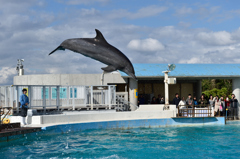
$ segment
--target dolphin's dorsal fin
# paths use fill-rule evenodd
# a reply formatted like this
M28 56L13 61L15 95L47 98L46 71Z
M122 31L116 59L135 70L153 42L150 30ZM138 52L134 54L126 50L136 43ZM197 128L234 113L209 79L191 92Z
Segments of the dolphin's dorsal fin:
M99 40L100 41L106 42L107 43L106 39L104 37L101 32L97 29L95 29L96 33L96 35L95 39Z

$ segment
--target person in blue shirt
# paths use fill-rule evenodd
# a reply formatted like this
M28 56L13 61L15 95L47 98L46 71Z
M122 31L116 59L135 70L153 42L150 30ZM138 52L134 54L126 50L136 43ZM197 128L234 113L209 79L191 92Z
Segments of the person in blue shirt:
M25 119L27 115L28 107L29 103L29 99L27 95L26 96L27 90L25 89L22 90L23 93L20 97L19 101L21 105L20 106L21 110L22 122L21 121L22 125L27 125L25 121Z

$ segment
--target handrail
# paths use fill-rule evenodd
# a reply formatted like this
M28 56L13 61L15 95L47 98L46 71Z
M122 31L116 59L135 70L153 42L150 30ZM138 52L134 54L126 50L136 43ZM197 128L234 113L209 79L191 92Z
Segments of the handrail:
M181 105L177 107L178 111L178 117L198 117L200 114L200 116L204 116L207 115L207 117L211 117L212 115L212 109L211 105L204 105L206 106L202 105L203 106L195 105ZM185 106L185 108L180 108L181 106ZM206 111L207 109L207 112L200 112L202 111ZM197 108L195 107L200 107L200 108L195 109ZM201 109L201 107L204 107L204 108ZM192 108L189 108L190 107Z

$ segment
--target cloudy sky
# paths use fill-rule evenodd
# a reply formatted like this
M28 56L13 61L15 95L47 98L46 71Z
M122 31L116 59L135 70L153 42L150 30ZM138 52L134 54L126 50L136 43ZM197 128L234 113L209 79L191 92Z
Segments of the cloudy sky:
M240 63L240 0L150 0L145 1L133 0L24 0L0 0L0 85L12 84L13 76L17 75L16 68L17 59L25 59L24 66L26 74L63 73L102 73L100 68L106 65L70 51L58 51L49 57L47 54L57 47L63 40L71 38L91 38L95 37L95 28L101 31L109 43L121 50L134 63Z

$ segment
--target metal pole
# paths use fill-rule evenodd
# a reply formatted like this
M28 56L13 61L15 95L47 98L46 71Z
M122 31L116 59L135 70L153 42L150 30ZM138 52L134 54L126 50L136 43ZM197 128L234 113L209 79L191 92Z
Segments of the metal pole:
M75 87L72 87L73 94L72 92L73 96L73 110L75 110Z
M168 81L168 75L169 71L164 71L164 76L165 90L165 105L169 105L169 94Z
M116 105L116 86L113 86L113 93L112 91L113 95L113 99L114 97L113 101L114 103L112 104Z
M17 115L19 112L19 105L20 107L19 102L19 97L20 95L18 89L20 87L16 86L15 88L17 89L15 89L16 93L16 103L17 111Z
M44 115L46 112L46 88L47 87L43 86L43 103Z
M91 86L91 110L93 110L93 86Z
M32 92L33 94L32 90L32 86L28 86L28 92L29 102L30 100L28 107L29 105L30 110L31 108L31 107L33 100L32 95L33 97Z
M109 109L111 109L111 89L109 85L108 87L108 97Z
M52 93L52 88L53 87L49 86L49 106L51 106L52 95L51 91Z
M85 86L84 95L85 96L84 101L84 105L87 106L88 96L89 87Z
M12 86L9 87L10 91L10 103L11 111L11 115L13 115L13 100L14 102L13 97L14 90Z
M67 87L67 106L69 106L69 101L70 95L69 90L70 92L69 88L70 89L68 85Z
M59 112L60 99L60 95L59 86L57 86L57 97L56 101L57 105L57 109Z
M5 107L7 107L7 86L5 86Z
M227 118L227 114L228 108L226 108L226 120Z
M8 87L10 88L10 107L14 108L13 107L13 91L14 93L13 88L12 86Z

